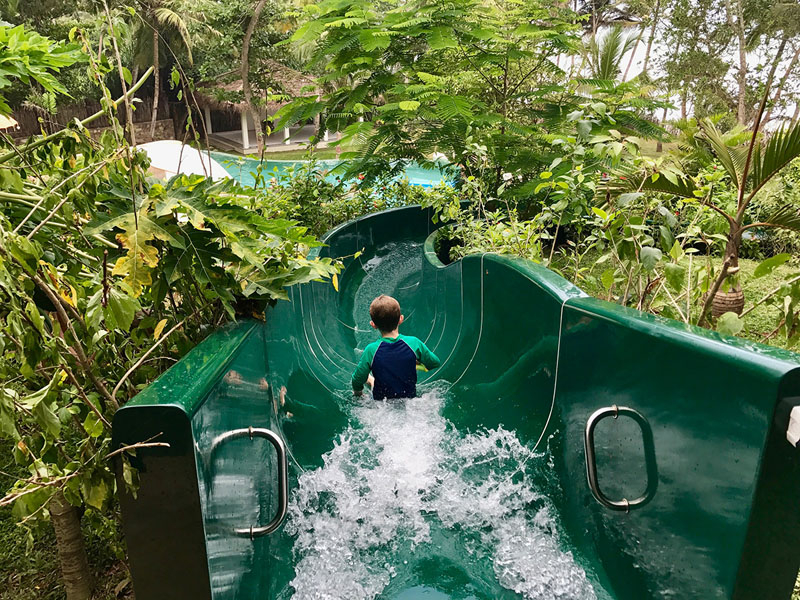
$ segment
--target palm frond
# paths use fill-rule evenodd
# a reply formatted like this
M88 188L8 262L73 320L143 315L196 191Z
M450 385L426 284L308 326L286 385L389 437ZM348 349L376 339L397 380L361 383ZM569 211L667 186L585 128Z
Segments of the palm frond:
M795 204L786 204L776 209L773 213L766 217L763 223L758 223L753 225L771 226L800 231L800 210Z
M720 162L730 176L732 184L738 189L740 184L740 175L736 168L734 160L729 147L725 142L722 135L710 119L706 118L701 121L700 126L705 140L711 148L713 153Z
M782 129L770 138L764 145L758 144L754 150L751 174L749 179L752 186L751 197L785 166L800 155L800 121L787 129Z
M676 176L674 182L662 174L654 182L652 177L648 176L642 184L641 188L645 190L653 191L670 194L686 198L691 198L696 199L694 192L698 190L692 179Z
M633 38L626 33L621 26L616 25L605 35L599 43L593 38L589 44L588 53L593 76L600 79L616 80L619 74L621 62L624 56L631 48L634 42Z
M189 62L193 63L192 54L192 43L187 23L179 14L167 7L162 6L155 9L154 14L156 20L160 25L170 27L176 30L179 34L183 42L188 54Z

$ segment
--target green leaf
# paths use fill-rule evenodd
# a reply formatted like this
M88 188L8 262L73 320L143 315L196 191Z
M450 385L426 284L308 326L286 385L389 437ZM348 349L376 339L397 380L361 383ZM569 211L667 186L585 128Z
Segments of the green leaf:
M765 218L765 223L775 226L796 231L800 231L800 209L795 205L790 203L779 207Z
M97 438L104 433L104 425L94 412L90 410L83 424L84 430L93 438Z
M652 247L643 247L640 252L640 258L643 268L648 271L653 271L662 257L662 253L660 249Z
M756 278L759 278L771 274L774 269L791 259L791 255L787 253L781 253L766 259L759 264L754 271L752 275Z
M614 283L614 274L615 274L613 269L610 268L605 270L601 276L601 282L606 291L610 290Z
M12 396L13 391L3 387L0 391L0 433L4 434L12 439L19 440L19 434L16 427L15 409Z
M103 510L105 502L110 495L109 487L101 477L92 477L90 480L82 482L81 491L85 501L89 505L99 510Z
M434 27L427 35L428 42L432 50L440 50L448 48L453 48L457 47L457 43L453 35L452 29L448 27Z
M385 49L389 47L391 43L391 37L387 34L390 32L379 32L386 35L377 35L373 30L363 30L359 32L359 41L363 49L370 52L377 49Z
M667 180L671 183L676 186L678 185L678 175L673 172L669 170L665 169L662 173Z
M399 108L404 111L415 111L420 107L420 102L416 101L406 100L408 101L401 101L397 104Z
M45 336L44 325L43 320L34 302L29 301L26 306L25 311L29 318L40 335Z
M736 335L741 332L744 327L744 322L735 312L726 312L718 318L717 326L717 330L724 335Z
M684 251L677 239L673 244L669 252L670 257L677 262L684 256Z
M800 155L800 120L786 130L782 129L771 136L763 148L760 143L755 148L752 171L750 178L753 187L751 195L757 191L788 164Z
M39 425L48 436L53 439L57 439L61 430L61 424L59 419L53 409L54 404L52 405L45 400L43 400L35 404L31 412Z
M684 266L674 263L667 263L664 268L665 276L668 284L674 291L680 291L683 287L686 280L686 274Z
M731 148L726 144L722 135L711 120L706 117L698 124L704 135L705 139L711 147L714 154L728 174L732 185L738 190L740 181L740 175L736 168L733 156L731 153Z
M33 274L37 271L42 254L42 250L38 243L28 240L24 237L16 234L10 233L6 239L6 246L8 251L16 260L28 273Z
M542 179L548 179L552 177L553 173L549 171L544 171L539 174L539 178Z
M108 296L108 302L104 313L106 325L108 329L119 329L126 332L129 331L135 315L137 311L141 309L138 300L114 288L110 288Z

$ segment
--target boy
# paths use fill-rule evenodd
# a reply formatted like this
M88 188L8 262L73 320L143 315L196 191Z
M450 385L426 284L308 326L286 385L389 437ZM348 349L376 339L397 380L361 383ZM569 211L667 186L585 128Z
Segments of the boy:
M370 370L374 376L373 397L378 400L416 397L417 364L422 364L428 369L439 367L441 363L437 356L421 341L416 337L400 335L398 330L404 319L398 301L391 296L381 295L373 300L370 306L370 325L381 332L381 339L370 344L366 347L352 377L353 394L360 396L364 385L370 378Z

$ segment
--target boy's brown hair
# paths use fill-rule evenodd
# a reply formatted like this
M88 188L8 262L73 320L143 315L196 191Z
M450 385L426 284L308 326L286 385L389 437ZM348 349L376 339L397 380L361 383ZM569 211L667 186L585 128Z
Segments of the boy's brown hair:
M398 327L401 315L401 310L398 301L392 297L387 295L380 295L371 302L369 311L371 320L382 333L394 331Z

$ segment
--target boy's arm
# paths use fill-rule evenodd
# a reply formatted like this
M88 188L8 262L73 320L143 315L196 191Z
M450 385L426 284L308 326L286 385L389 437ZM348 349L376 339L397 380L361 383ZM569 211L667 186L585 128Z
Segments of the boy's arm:
M420 339L416 339L418 346L417 351L422 365L427 369L433 369L441 366L441 361Z
M364 384L366 383L370 373L372 360L374 356L375 351L371 343L364 351L352 376L352 385L354 393L359 394L362 392Z

